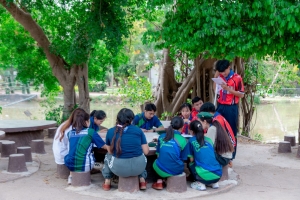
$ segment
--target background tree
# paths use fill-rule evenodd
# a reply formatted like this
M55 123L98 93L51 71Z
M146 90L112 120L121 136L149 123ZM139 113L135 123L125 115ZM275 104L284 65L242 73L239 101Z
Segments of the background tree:
M88 70L87 64L94 45L99 39L105 41L106 46L113 55L117 53L119 45L122 45L122 38L128 36L129 29L134 18L134 14L141 1L136 0L128 1L100 1L94 0L80 1L74 0L70 1L66 0L62 1L43 1L39 0L35 1L25 0L21 1L7 0L0 0L0 4L5 8L18 23L20 23L35 41L49 62L52 72L64 90L64 114L68 115L72 110L76 104L75 99L74 85L77 84L79 92L79 106L89 111Z
M149 2L149 10L154 12L153 7L166 10L165 19L160 29L156 31L148 31L145 37L145 42L159 42L158 48L165 48L161 65L160 82L157 89L156 102L159 109L158 115L165 111L176 113L180 105L185 101L187 97L200 96L206 101L212 101L214 94L213 95L211 76L212 78L214 73L213 66L216 59L226 58L232 61L232 69L243 76L247 65L244 64L251 58L262 59L267 55L271 55L275 60L283 59L295 64L299 64L299 48L300 44L299 35L299 20L300 15L298 2L285 0L275 1L270 0L266 1L211 1L187 0L167 1L158 0ZM185 54L185 63L192 62L192 67L185 79L180 84L173 78L173 74L176 59ZM245 91L247 95L254 91L256 86L245 82ZM251 115L253 112L251 105L249 110L244 110L243 115ZM250 122L249 119L244 127L247 127ZM245 97L242 102L246 101Z

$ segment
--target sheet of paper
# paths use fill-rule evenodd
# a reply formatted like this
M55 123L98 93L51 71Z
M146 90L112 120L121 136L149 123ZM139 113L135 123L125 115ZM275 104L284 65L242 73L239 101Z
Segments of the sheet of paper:
M226 84L226 83L222 78L218 77L219 78L212 78L212 79L215 83L219 85Z

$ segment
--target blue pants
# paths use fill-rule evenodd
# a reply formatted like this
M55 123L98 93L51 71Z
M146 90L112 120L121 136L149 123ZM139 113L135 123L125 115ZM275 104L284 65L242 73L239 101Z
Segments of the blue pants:
M238 104L230 105L219 104L217 108L217 112L218 112L227 120L231 127L233 131L234 135L236 139L236 146L235 146L232 159L234 159L236 155L237 145L237 134L238 130L237 124L238 126Z

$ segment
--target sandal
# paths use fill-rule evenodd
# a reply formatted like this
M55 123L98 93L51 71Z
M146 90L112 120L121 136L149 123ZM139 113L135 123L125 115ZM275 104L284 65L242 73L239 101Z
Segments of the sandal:
M102 187L104 191L109 191L111 189L111 185L109 183L109 185L104 183L103 182Z
M146 188L147 185L147 182L140 182L139 184L140 190L146 190L147 186Z

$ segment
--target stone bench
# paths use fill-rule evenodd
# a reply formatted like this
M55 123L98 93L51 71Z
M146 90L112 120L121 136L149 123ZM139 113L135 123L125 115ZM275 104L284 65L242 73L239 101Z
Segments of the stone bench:
M32 140L31 145L31 149L33 153L41 154L45 154L46 153L44 147L44 141L42 140Z
M71 185L76 187L83 186L89 186L91 183L91 178L90 171L86 172L71 172L71 173L72 178Z
M296 145L295 140L295 136L290 136L286 135L285 137L284 135L284 141L289 142L290 142L291 146L295 146Z
M52 138L53 139L56 133L57 129L57 127L50 127L52 128L48 128L48 138Z
M279 142L278 151L278 153L291 153L291 146L290 142L289 142L283 141L285 142Z
M184 171L182 174L176 176L172 176L167 178L167 185L166 190L169 192L174 192L179 193L186 192L187 190L187 188L186 175Z
M4 157L9 157L9 155L14 154L16 153L15 142L13 141L4 141L6 142L2 142L1 155L2 159Z
M62 164L57 164L57 176L62 179L67 179L70 174L70 171L64 164L60 165Z
M4 131L0 131L0 139L4 139L5 137L5 132Z
M25 162L32 162L32 160L31 147L30 147L24 146L26 147L17 147L17 154L24 154L25 158Z
M0 140L0 154L1 152L2 146L2 142L6 142L10 140Z
M139 191L139 180L138 176L133 176L129 177L119 177L118 187L118 191L123 192L129 192L131 193Z
M222 168L222 176L219 181L229 180L227 179L229 179L228 170L228 165L224 166Z
M28 171L26 165L25 161L25 157L24 154L11 154L9 157L8 167L7 171L10 172L14 173L19 172L26 172Z

